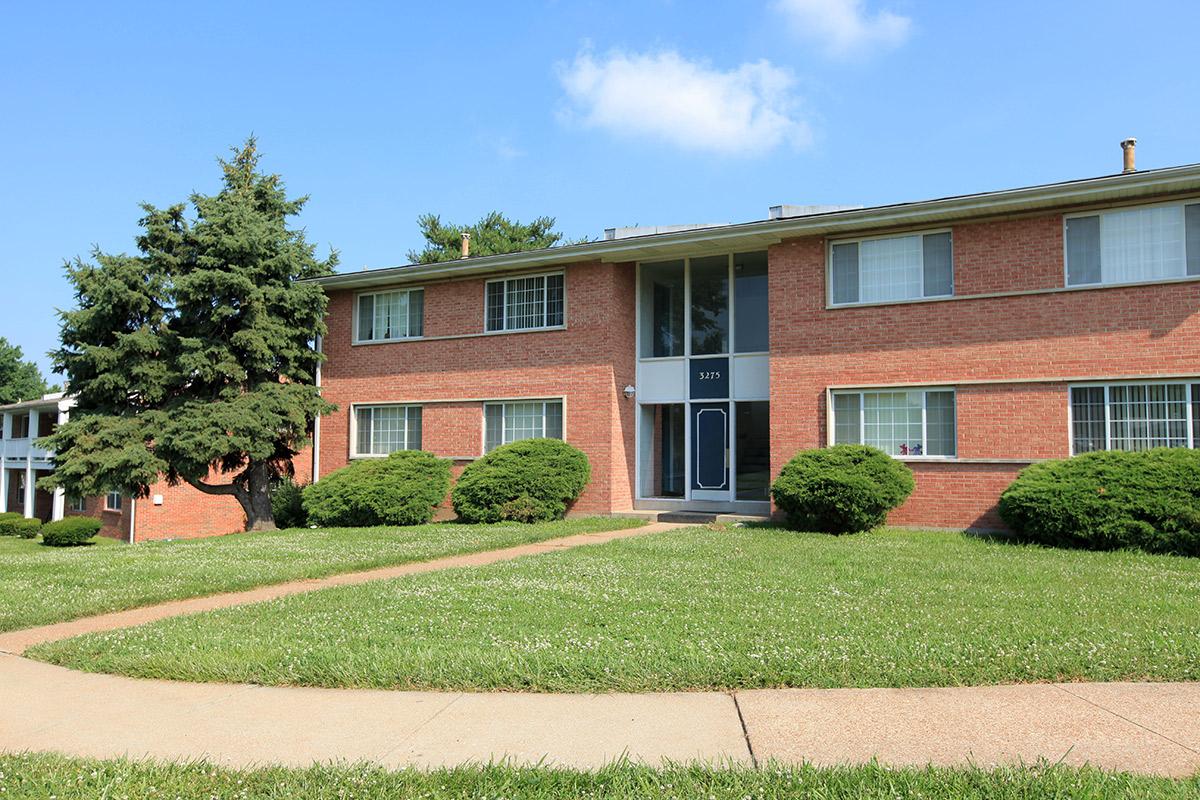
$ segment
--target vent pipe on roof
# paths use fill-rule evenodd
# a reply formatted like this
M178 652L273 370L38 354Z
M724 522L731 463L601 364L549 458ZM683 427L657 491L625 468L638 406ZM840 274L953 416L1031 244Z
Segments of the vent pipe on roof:
M470 240L470 233L466 232L463 232L461 242L461 258L469 258Z
M1135 160L1136 138L1130 137L1121 142L1120 145L1123 151L1123 173L1131 173L1136 171Z

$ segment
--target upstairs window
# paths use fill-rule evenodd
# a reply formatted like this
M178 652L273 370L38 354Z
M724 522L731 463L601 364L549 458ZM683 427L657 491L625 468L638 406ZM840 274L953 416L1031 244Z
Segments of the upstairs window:
M400 450L421 450L422 410L421 406L378 405L376 406L355 406L354 456L384 456Z
M1077 386L1070 389L1072 440L1073 454L1102 450L1138 451L1158 447L1196 447L1200 442L1200 383L1145 383Z
M11 438L16 439L20 439L29 438L30 432L30 418L28 413L24 412L16 413L11 416Z
M935 456L952 457L956 455L956 399L954 390L895 390L836 392L833 396L834 444L867 444L894 456L907 457Z
M486 403L484 409L485 423L484 452L489 452L502 445L521 440L535 438L563 438L563 405L561 400L540 400L497 403Z
M388 341L420 337L423 333L423 289L410 289L357 295L357 328L355 340L359 342Z
M1123 209L1082 216L1068 217L1065 221L1067 286L1079 286L1149 282L1200 275L1200 202Z
M486 284L486 331L495 332L560 327L564 325L565 315L565 295L564 274L528 276L490 281Z
M951 233L941 232L833 243L830 249L830 301L832 305L900 301L953 295L953 266Z

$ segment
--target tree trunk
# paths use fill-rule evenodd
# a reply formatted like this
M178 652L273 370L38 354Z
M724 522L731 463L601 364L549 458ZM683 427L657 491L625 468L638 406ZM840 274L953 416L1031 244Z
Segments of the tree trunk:
M245 531L276 530L270 498L271 482L271 475L266 463L251 461L248 467L229 484L209 484L196 480L187 480L188 484L202 493L212 495L231 495L239 502L246 516Z

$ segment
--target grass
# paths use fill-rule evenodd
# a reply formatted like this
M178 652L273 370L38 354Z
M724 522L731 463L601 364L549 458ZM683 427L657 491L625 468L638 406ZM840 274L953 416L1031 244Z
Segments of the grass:
M593 772L546 768L479 765L425 772L414 770L390 771L366 765L329 765L301 769L280 767L238 771L200 763L174 765L124 760L102 761L36 754L0 755L0 795L11 800L54 797L60 800L103 798L236 798L248 800L388 798L547 800L551 798L588 798L592 800L620 800L624 798L738 800L791 797L856 800L1027 800L1032 797L1065 800L1145 800L1195 797L1200 790L1200 779L1175 780L1045 764L987 770L974 767L956 768L890 769L875 765L824 768L768 766L757 770L742 767L710 768L680 765L657 769L621 762Z
M403 528L300 529L263 533L245 533L204 539L144 543L131 546L100 538L92 546L76 548L50 548L33 541L0 536L0 632L176 599L244 589L262 585L518 545L568 535L641 525L640 521L590 517L543 524L460 525L441 523Z
M1200 560L1122 552L1095 553L1022 546L939 532L885 531L842 537L753 528L720 530L693 528L465 570L453 570L324 591L38 646L29 655L80 669L189 680L360 687L564 691L632 691L769 687L936 686L1067 680L1200 680Z

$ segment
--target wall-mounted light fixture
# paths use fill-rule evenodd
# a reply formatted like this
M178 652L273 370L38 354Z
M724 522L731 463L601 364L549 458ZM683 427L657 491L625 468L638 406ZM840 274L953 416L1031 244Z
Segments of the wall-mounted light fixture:
M623 392L624 396L628 399L632 399L636 393L636 388L632 385L628 385L624 387Z

